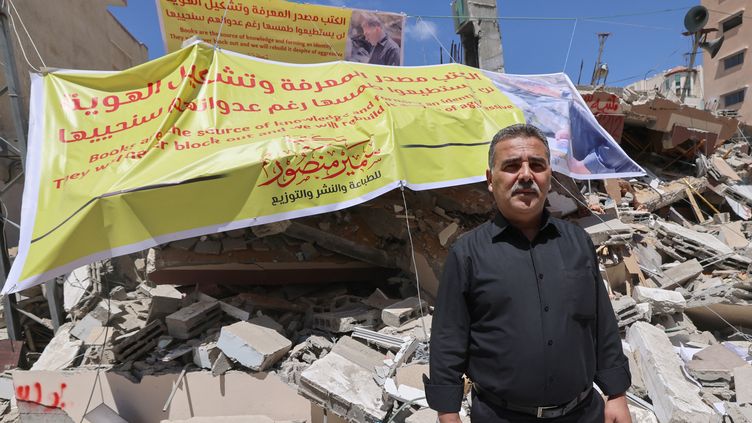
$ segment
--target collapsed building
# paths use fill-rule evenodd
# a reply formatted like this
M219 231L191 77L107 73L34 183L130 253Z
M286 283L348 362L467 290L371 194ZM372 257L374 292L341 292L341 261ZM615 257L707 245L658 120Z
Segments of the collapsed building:
M237 421L280 422L287 421L434 422L437 414L427 408L421 377L428 372L431 314L443 261L452 242L491 216L494 204L483 183L420 192L394 191L357 206L336 212L172 242L143 252L87 265L57 280L64 290L66 323L55 329L46 307L45 290L40 286L23 292L18 304L25 340L0 340L3 371L0 404L4 422L22 416L25 421L148 421L181 422ZM601 90L582 93L598 120L647 172L645 178L581 182L557 174L546 206L553 215L583 226L595 244L604 281L609 291L633 377L628 397L635 422L710 422L729 416L736 422L752 421L752 247L752 194L750 146L738 121L626 90L615 94Z

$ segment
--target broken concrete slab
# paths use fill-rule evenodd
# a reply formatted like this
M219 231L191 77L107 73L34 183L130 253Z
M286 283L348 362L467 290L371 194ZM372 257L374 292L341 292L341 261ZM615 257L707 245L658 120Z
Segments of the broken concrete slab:
M309 367L301 373L299 391L302 395L317 404L350 421L354 421L375 423L384 420L387 412L383 408L382 389L374 380L374 368L383 364L381 354L348 337L343 337L326 356L316 361Z
M709 423L714 421L715 412L702 402L699 393L699 388L687 380L681 370L683 364L665 333L659 329L645 322L636 322L627 330L627 339L635 354L636 360L642 374L659 421L665 423L695 422L700 423Z
M633 290L633 298L639 303L646 303L650 304L653 315L664 314L671 314L681 312L686 308L687 302L685 298L678 292L659 288L649 288L641 286L636 286Z
M72 323L66 323L60 327L37 361L32 365L31 370L48 370L55 371L64 369L74 364L80 353L83 346L83 341L71 338Z
M90 334L97 329L102 328L103 326L102 322L97 319L90 314L87 314L84 318L77 322L75 324L73 328L70 333L73 336L82 341L88 339Z
M673 289L684 284L700 275L703 271L703 268L697 259L691 259L665 270L662 277L657 279L661 288L668 289Z
M242 365L256 371L263 371L275 363L289 351L292 346L292 342L272 329L248 322L240 321L228 326L222 327L217 345L226 356L235 360Z
M459 227L458 223L452 222L438 234L440 246L444 247L451 243L456 238Z
M63 298L64 306L64 310L69 313L82 299L90 289L93 281L90 272L90 265L85 265L74 270L70 273L64 276L63 288L64 294Z
M717 344L708 347L694 354L693 359L687 363L687 369L690 374L704 384L707 382L721 382L728 386L732 380L733 372L735 368L747 365L747 363L736 354L721 344Z
M399 327L410 321L421 317L421 315L426 314L427 304L421 301L416 297L410 297L395 303L383 309L381 314L381 318L384 324L394 327Z

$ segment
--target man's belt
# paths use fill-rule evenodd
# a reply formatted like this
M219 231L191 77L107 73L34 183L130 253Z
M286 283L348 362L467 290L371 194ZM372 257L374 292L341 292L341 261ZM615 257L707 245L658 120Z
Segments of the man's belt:
M480 397L501 408L530 415L540 418L552 418L564 416L574 409L578 405L587 398L591 391L593 386L589 387L572 400L564 404L555 406L543 406L539 407L527 406L511 403L496 396L490 393L474 383L473 388Z

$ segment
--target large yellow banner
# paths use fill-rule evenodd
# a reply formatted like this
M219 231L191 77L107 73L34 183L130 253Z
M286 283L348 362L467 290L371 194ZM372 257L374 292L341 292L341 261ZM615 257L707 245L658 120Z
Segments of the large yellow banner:
M424 189L482 180L486 166L488 141L499 128L525 120L521 111L479 70L456 64L424 67L386 67L346 62L306 65L276 63L197 44L123 72L59 71L33 77L31 121L19 253L3 292L16 292L95 260L130 253L173 240L335 210L361 203L399 186Z
M181 48L183 41L195 37L223 48L257 57L291 63L317 63L340 60L387 65L401 65L403 60L403 30L406 16L400 14L294 3L283 0L155 0L157 7L166 51L173 52Z

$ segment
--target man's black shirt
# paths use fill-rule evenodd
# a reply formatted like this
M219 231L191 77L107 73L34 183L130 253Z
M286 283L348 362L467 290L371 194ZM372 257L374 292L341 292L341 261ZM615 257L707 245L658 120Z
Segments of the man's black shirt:
M570 401L595 381L606 395L624 393L630 385L628 362L623 353L615 317L599 271L593 244L584 230L572 224L551 217L544 211L540 231L531 242L501 215L462 236L450 249L445 265L433 318L430 351L430 382L426 382L426 396L430 407L441 412L459 411L463 390L461 378L464 373L485 392L511 403L533 406L559 405Z

